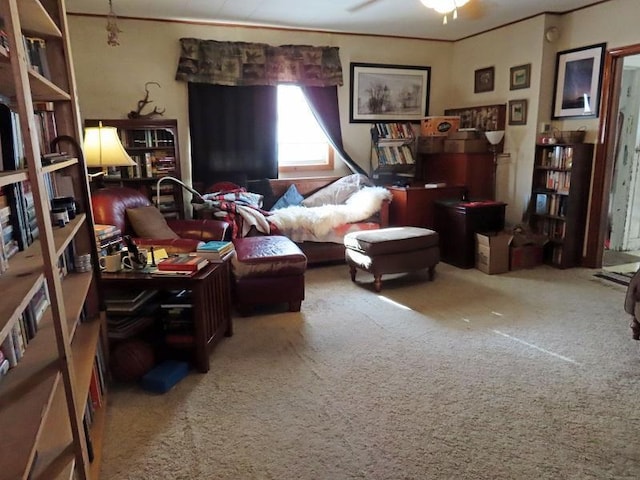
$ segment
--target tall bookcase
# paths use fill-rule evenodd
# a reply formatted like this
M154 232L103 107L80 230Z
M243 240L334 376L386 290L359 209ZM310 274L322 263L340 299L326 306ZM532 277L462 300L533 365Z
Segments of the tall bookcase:
M4 192L20 187L26 199L23 203L10 196L4 196L14 216L26 210L33 212L35 221L6 232L10 243L28 227L30 233L16 251L2 248L5 269L0 275L0 339L3 355L11 366L0 381L0 427L3 453L0 457L0 479L34 478L98 478L101 437L105 418L106 394L104 390L104 315L101 311L96 272L92 267L97 261L86 169L78 148L81 133L64 0L3 0L0 5L4 36L0 50L0 94L13 113L14 124L10 134L3 130L3 169L0 173L0 185ZM53 227L50 211L50 199L73 194L77 205L68 224ZM28 55L25 35L40 38L47 69L40 68ZM44 140L47 135L57 137L56 148L68 150L69 156L60 155L55 163L43 162L42 157L51 146ZM54 121L45 127L34 112L42 102Z
M593 153L593 144L536 144L531 200L529 211L530 225L535 232L548 236L549 242L545 249L545 262L556 267L563 268L578 266L581 260L586 224L586 218L589 195Z
M99 122L106 126L117 127L122 144L133 160L137 163L138 167L124 167L112 169L101 181L105 186L114 185L119 185L137 189L148 197L156 205L156 188L158 179L164 176L171 176L181 179L177 124L176 119L89 119L84 122L87 127L98 126ZM173 182L164 181L161 185L159 208L167 218L182 218L184 205L182 187Z
M415 148L416 138L411 124L407 122L397 122L395 123L374 123L370 130L372 142L371 147L372 175L374 179L378 179L382 183L395 183L399 178L412 179L415 174Z

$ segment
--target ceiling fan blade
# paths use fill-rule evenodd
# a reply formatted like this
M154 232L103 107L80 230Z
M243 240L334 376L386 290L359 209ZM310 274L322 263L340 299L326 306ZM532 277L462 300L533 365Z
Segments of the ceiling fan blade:
M353 13L379 1L380 0L365 0L347 9L348 12Z

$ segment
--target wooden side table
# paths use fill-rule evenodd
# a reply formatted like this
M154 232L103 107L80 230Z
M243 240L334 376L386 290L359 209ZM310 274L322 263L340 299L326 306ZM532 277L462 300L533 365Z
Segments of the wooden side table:
M200 372L205 373L209 371L209 354L214 345L224 336L232 336L233 332L230 301L230 266L229 261L218 263L211 263L192 276L155 276L149 273L132 271L124 271L116 273L101 273L101 286L106 290L115 288L122 289L134 288L139 289L172 290L188 289L192 291L194 331L195 341L195 366Z
M442 261L461 268L473 268L475 264L475 233L486 232L496 232L504 229L506 203L487 200L483 201L468 201L464 202L456 200L457 201L436 201L436 214L435 218L436 228L440 237L440 252Z

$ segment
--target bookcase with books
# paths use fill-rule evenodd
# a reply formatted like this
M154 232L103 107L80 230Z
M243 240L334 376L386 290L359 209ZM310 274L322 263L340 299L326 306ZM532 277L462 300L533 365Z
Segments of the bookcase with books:
M177 124L176 119L89 119L85 121L85 127L98 126L100 121L105 126L116 127L125 150L136 163L137 167L119 167L111 168L101 180L105 186L114 185L125 186L136 189L147 195L154 205L158 204L159 208L167 218L183 218L183 198L182 187L173 182L162 182L160 186L160 192L156 192L158 179L165 176L171 176L181 180Z
M529 210L530 225L533 231L547 236L550 240L545 248L545 263L561 268L568 268L580 265L585 233L587 209L589 198L593 151L593 144L578 143L574 144L536 144L531 198Z
M0 429L6 449L0 457L0 479L33 478L98 478L106 404L105 380L107 359L104 344L105 317L101 311L96 271L97 253L93 229L86 168L78 151L81 132L64 0L7 0L0 2L0 136L1 142L0 191L0 292ZM65 219L53 226L53 199L72 197L73 208L65 209ZM70 146L68 154L58 151Z
M382 183L394 183L399 178L412 179L415 174L415 151L416 137L410 122L393 122L391 123L374 123L370 130L372 141L371 149L372 177Z

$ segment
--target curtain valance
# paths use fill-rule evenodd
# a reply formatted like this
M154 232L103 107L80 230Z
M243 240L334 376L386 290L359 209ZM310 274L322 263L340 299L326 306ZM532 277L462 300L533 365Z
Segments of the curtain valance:
M280 83L293 83L304 86L314 86L318 87L343 85L342 67L339 57L338 47L317 47L305 45L293 45L271 46L266 44L241 42L226 42L188 38L181 38L181 53L175 80L233 86L276 85Z

